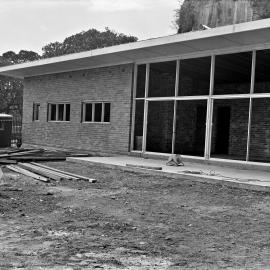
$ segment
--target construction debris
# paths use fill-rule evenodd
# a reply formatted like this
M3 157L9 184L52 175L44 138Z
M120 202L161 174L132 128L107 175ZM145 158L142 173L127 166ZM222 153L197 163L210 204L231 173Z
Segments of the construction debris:
M59 181L64 180L82 180L87 181L94 184L98 180L78 175L76 175L68 172L62 171L37 163L31 161L65 161L67 156L75 156L80 157L85 156L89 156L89 154L85 153L70 152L58 151L52 151L41 149L0 149L0 164L4 165L11 170L33 178L34 179L46 182L48 182L51 180Z
M56 151L41 149L1 149L0 152L0 164L15 164L17 163L13 161L23 162L40 161L62 161L66 160L66 157L79 157L92 156L88 153L80 153L76 151Z
M4 158L1 158L0 161L0 165L16 164L17 164L17 161L13 160L9 160Z
M29 171L19 167L15 165L7 165L6 168L7 168L18 173L22 174L26 176L28 176L34 179L46 182L48 182L50 181L46 178L37 174L33 173Z
M66 157L62 156L63 157L55 156L21 156L23 157L17 156L12 156L14 157L9 157L9 160L14 160L19 162L23 162L40 161L65 161L66 159Z
M67 176L71 177L71 180L73 177L73 180L83 180L93 183L97 182L97 180L95 179L90 178L75 174L69 172L63 171L53 168L46 166L42 164L34 163L33 162L30 164L38 166L42 168L47 169L51 171L57 172L61 174L67 175Z

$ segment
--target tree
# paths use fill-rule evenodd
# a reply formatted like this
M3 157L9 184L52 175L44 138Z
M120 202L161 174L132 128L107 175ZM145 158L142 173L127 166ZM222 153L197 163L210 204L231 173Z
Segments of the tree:
M17 54L13 51L9 51L7 52L2 54L2 56L5 60L9 61L10 64L15 64L27 62L37 60L41 58L39 54L35 52L32 51L22 50Z
M117 33L113 31L108 28L105 28L105 31L101 32L95 29L91 29L85 32L85 31L79 33L66 38L63 42L57 42L51 43L47 45L42 48L43 52L42 58L45 58L57 56L85 51L100 48L131 42L135 42L138 40L137 37L132 36L128 36L122 33Z
M5 76L0 76L0 112L10 113L12 112L21 116L22 114L23 85L21 80L17 79L10 78ZM17 55L14 51L10 51L3 53L0 57L0 66L22 63L37 60L41 58L36 52L24 50L21 50Z
M192 31L195 23L195 17L196 15L194 1L192 0L187 0L183 1L179 1L180 7L177 11L176 9L176 24L178 28L178 33L183 33L187 32Z
M42 57L37 53L32 51L22 50L17 54L12 51L4 52L0 58L0 66L6 65L17 64L37 60L41 58L46 58L89 50L99 48L115 45L137 41L137 38L133 36L128 36L122 33L117 33L105 27L105 31L101 32L95 29L91 29L85 32L85 31L76 34L66 38L63 42L54 42L42 47L43 53ZM22 113L22 101L23 85L21 80L14 79L3 76L0 76L0 112L10 113L15 107L21 116Z

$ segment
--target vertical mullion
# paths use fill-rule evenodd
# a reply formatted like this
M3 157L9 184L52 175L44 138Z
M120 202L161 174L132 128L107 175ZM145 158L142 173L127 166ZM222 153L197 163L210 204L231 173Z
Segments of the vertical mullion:
M63 121L66 121L66 105L68 104L64 104L63 117Z
M104 122L104 117L105 105L103 101L102 103L102 107L101 118L101 122Z
M133 150L134 150L134 139L135 125L136 107L136 101L137 81L138 65L136 64L134 68L133 86L132 106L132 115L131 132L130 145L130 149Z
M92 103L92 121L93 123L95 118L94 117L95 107L95 103Z
M33 110L32 121L35 121L35 117L36 119L35 114L36 114L35 111L35 103L33 103Z
M249 107L249 111L248 128L247 143L246 160L247 161L249 161L250 147L251 128L252 114L252 108L253 100L251 96L250 98ZM252 56L252 65L251 80L250 95L254 94L255 77L256 65L256 52L254 49Z
M148 97L149 85L149 77L150 69L150 65L149 62L146 66L146 74L145 91L144 108L144 116L143 133L143 137L142 152L145 153L146 149L146 141L147 129L148 111L148 101L145 99Z
M206 127L205 146L205 151L204 155L205 159L209 159L210 157L211 148L212 130L213 109L213 101L212 97L214 88L214 84L215 68L215 57L216 56L212 55L211 60L211 65L210 80L209 95L207 103L207 112Z
M174 104L174 108L173 125L172 143L172 154L176 153L175 152L175 148L176 130L176 123L177 105L177 101L176 99L178 95L179 83L179 79L180 73L179 75L180 69L180 60L177 60L176 71L175 91Z
M59 115L59 104L56 104L56 121L60 120L58 119Z
M81 122L85 122L86 108L86 103L82 103L81 107L82 111L81 118L82 116Z
M48 104L47 107L47 121L51 121L51 104Z

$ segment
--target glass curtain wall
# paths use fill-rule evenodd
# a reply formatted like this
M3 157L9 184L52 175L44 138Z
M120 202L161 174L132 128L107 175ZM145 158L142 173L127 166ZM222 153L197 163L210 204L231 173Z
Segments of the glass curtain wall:
M250 94L251 88L252 58L252 52L245 52L241 53L218 55L215 58L215 64L213 98L212 136L211 141L211 157L226 159L240 160L245 161L247 153L248 130L249 116L249 107L250 101L249 97L244 98L235 98L236 95ZM223 95L222 100L217 96Z
M270 49L245 52L240 52L204 57L138 65L137 70L136 96L134 102L135 117L134 115L133 149L144 152L171 153L193 156L256 162L270 162Z
M209 95L211 67L211 57L203 57L201 58L185 59L180 61L178 94L176 104L176 121L175 132L174 153L178 154L203 157L205 149L205 138L207 114L207 100Z

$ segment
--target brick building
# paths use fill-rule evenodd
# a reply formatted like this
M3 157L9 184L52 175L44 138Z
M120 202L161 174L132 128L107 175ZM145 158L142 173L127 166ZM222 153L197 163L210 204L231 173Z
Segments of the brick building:
M81 149L109 154L166 155L177 153L188 159L222 161L229 160L247 164L257 162L270 163L270 18L231 26L226 26L208 30L175 35L100 49L0 68L0 74L24 79L23 130L23 144L70 149Z

